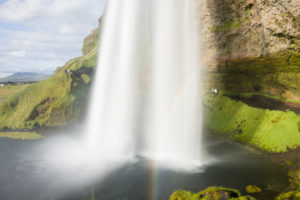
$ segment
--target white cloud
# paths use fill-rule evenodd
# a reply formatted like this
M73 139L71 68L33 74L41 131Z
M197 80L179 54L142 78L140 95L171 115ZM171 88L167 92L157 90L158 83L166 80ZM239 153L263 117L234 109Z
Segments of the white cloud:
M35 17L35 16L39 10L39 7L41 7L40 3L38 3L43 1L35 0L23 0L25 1L19 0L9 0L0 6L0 20L3 21L14 22L18 22L29 19Z
M6 73L0 73L0 78L6 77L12 74Z
M21 50L22 51L13 51L8 53L9 55L19 57L24 57L26 54L26 52Z
M14 72L19 70L24 71L53 71L57 66L61 66L69 59L81 55L81 48L84 37L88 35L92 29L97 27L98 19L103 11L107 0L16 0L8 0L0 6L0 73L7 73Z
M60 28L60 32L64 34L68 33L72 33L70 32L74 31L74 28L70 26L63 26Z

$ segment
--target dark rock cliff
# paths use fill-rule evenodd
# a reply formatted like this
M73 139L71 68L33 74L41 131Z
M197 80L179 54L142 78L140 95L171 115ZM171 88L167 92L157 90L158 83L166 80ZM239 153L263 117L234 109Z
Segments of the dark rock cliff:
M202 4L199 16L204 23L200 25L204 40L209 53L207 55L210 59L209 70L214 72L212 78L214 84L210 87L216 87L225 91L238 92L259 92L278 96L287 99L296 100L300 100L300 92L297 87L300 83L300 1L294 0L207 0L204 7Z

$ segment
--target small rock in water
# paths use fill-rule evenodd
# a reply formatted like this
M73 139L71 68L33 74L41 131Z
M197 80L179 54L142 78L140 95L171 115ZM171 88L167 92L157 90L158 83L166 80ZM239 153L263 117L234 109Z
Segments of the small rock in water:
M257 193L262 191L262 189L255 185L248 185L246 188L246 192L249 193Z

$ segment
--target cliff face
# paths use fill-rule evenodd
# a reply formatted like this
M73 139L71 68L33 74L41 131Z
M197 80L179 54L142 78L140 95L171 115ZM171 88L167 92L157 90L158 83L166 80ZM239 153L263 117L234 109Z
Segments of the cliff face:
M198 15L202 20L201 28L205 43L212 61L209 66L211 71L218 75L212 78L214 84L210 87L216 87L222 90L236 92L259 92L279 96L286 99L296 100L300 100L300 93L296 87L300 82L300 1L296 0L207 0Z
M217 133L225 135L234 140L254 146L266 151L277 152L283 152L287 155L296 155L285 158L290 159L291 166L285 165L289 170L291 185L289 189L294 191L280 195L277 199L293 199L299 194L300 182L300 169L299 154L294 154L299 150L300 122L299 113L292 110L300 107L300 0L209 0L203 1L199 0L199 17L203 23L200 24L204 44L203 48L208 49L205 59L209 61L205 68L209 73L209 80L205 81L207 88L217 88L221 94L231 97L236 96L242 97L235 100L221 95L207 95L204 99L204 108L205 124ZM279 110L274 104L274 99L284 104L283 109ZM246 99L245 103L237 100ZM266 100L259 101L268 96ZM270 109L264 105L275 108ZM284 165L283 161L278 162ZM250 106L249 101L252 101Z
M205 18L208 32L208 37L214 48L218 50L218 55L220 59L238 59L248 57L268 56L281 51L289 50L300 51L300 2L297 0L236 0L207 0L207 11L208 13Z
M86 55L95 48L98 44L100 33L100 29L102 22L102 17L100 17L98 21L99 22L98 27L99 28L94 29L84 40L82 48L82 53L84 57Z

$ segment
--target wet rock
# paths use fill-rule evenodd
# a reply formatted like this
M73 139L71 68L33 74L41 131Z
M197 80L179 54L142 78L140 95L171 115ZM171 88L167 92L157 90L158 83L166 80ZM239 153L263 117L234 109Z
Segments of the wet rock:
M246 192L249 193L257 193L262 191L263 190L259 187L255 185L248 185L246 188Z
M295 191L291 191L289 192L283 193L279 195L274 199L276 200L300 200L300 192Z

